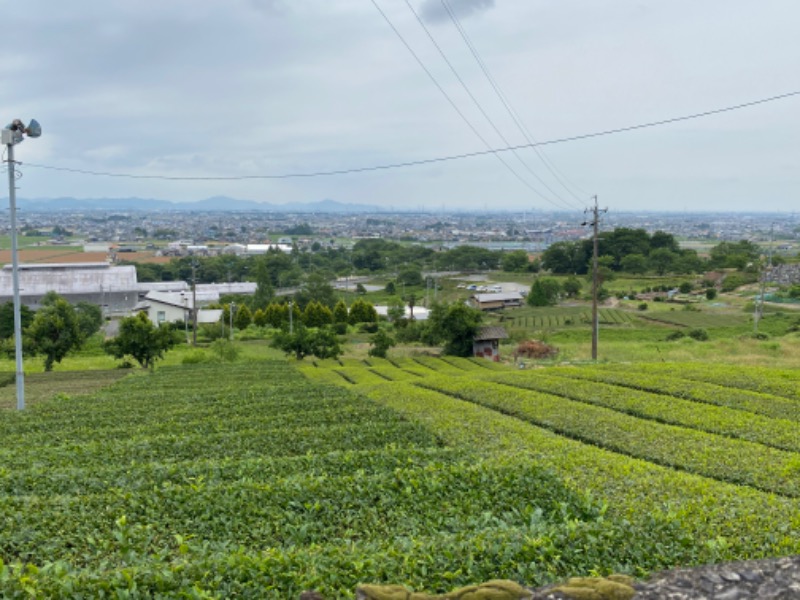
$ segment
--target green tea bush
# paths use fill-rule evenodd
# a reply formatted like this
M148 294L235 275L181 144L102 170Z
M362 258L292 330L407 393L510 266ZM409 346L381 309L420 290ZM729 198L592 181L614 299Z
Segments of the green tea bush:
M181 362L186 365L193 364L199 364L207 361L208 357L207 353L203 349L195 348L186 353L182 358Z

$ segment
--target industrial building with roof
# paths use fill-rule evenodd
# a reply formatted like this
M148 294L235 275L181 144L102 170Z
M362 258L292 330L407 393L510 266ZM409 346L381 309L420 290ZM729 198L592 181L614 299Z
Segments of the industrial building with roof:
M41 300L49 292L55 292L73 304L83 301L99 305L106 316L121 316L130 314L141 307L141 300L156 299L183 306L182 300L173 301L182 291L186 297L192 297L191 286L185 281L138 283L135 265L117 266L99 262L89 263L20 264L18 269L21 303L33 310L41 309ZM215 284L197 284L194 296L197 301L198 307L219 301L220 295L231 294L253 295L257 284L253 282L231 282ZM13 299L12 265L5 265L0 271L0 304Z
M137 280L136 271L134 265L114 266L107 263L52 263L50 264L22 264L18 267L20 298L22 304L36 311L41 307L40 302L47 293L52 291L57 293L71 303L86 301L101 306L106 314L128 314L138 302L140 289ZM5 265L0 271L0 302L12 301L13 297L13 274L11 265Z

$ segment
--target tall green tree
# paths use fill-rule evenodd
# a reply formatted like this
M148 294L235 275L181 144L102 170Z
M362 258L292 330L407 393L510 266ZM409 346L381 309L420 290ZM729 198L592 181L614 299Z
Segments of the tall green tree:
M274 289L269 271L267 267L267 263L265 257L257 257L255 269L256 290L252 300L252 305L254 309L263 309L274 299Z
M350 307L349 316L349 324L368 323L372 323L377 322L377 312L372 304L361 299L356 299Z
M552 306L557 303L558 297L562 290L561 285L557 279L550 277L541 277L534 280L527 298L527 304L535 307Z
M639 275L646 273L648 268L648 261L646 256L642 254L632 254L622 257L620 264L621 270L627 273Z
M66 357L69 352L82 346L84 339L80 327L78 317L73 306L53 292L49 292L42 300L43 306L35 315L33 321L27 330L27 334L32 344L33 352L44 356L44 371L51 371L55 362L59 363Z
M331 310L318 302L314 301L309 303L303 312L303 324L308 327L316 328L333 323L333 314Z
M337 301L335 290L324 275L320 273L311 273L308 276L301 290L296 293L294 297L295 302L303 310L309 302L316 301L330 308L334 307Z
M738 242L723 242L711 248L709 255L712 266L716 268L730 268L743 269L750 263L754 263L758 261L762 252L759 247L748 240L742 240Z
M81 301L76 304L74 308L79 322L79 327L84 338L87 339L99 331L103 323L102 309L98 305Z
M501 267L503 271L511 273L518 272L524 272L529 270L530 264L528 254L523 250L515 250L504 254L501 260Z
M587 273L592 252L592 241L574 242L567 241L557 242L553 244L543 252L541 259L541 264L542 268L557 274L575 274L579 275Z
M301 360L308 355L313 355L321 359L338 357L342 352L341 345L338 338L330 328L324 327L314 330L305 327L301 322L294 326L293 332L284 329L273 337L272 346L283 351L288 355L294 355L297 360Z
M448 305L435 305L429 314L428 322L429 334L433 339L439 339L444 341L443 352L448 355L463 356L470 356L472 352L473 342L483 317L481 312L468 306L463 303L458 302Z
M562 285L563 292L569 297L571 298L575 297L579 295L582 289L582 283L577 277L571 276L564 281Z
M0 305L0 339L13 338L14 332L13 301L8 301ZM22 305L20 307L21 327L23 331L28 328L34 318L34 313L28 306Z
M258 308L253 314L253 322L256 326L260 327L264 327L268 324L265 310Z
M123 318L120 322L119 332L117 336L104 342L104 350L115 358L120 360L129 355L144 368L153 368L157 360L163 358L164 353L176 344L176 333L169 326L159 327L155 326L149 319L146 313L141 312L134 316Z
M658 248L650 253L648 260L651 268L659 275L663 275L674 270L674 265L679 256L676 253L666 248Z
M340 299L336 304L333 311L333 323L348 323L348 310L346 305L344 301Z
M248 307L249 306L242 304L244 305L237 305L236 310L234 316L234 326L238 329L246 329L252 322L252 313Z

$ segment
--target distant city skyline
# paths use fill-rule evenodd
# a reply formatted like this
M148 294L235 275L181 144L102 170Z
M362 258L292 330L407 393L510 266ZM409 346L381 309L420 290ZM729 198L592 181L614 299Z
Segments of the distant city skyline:
M794 25L800 17L800 6L788 0L645 3L629 0L600 5L592 1L455 0L363 1L263 0L112 3L80 0L65 5L29 0L10 13L1 71L8 85L2 119L38 119L45 133L17 148L19 198L154 198L185 203L220 195L273 204L310 203L330 199L343 204L368 204L387 210L435 210L583 211L595 193L612 211L725 212L794 212L800 192L800 96L679 123L512 152L339 175L262 179L255 177L339 171L402 164L583 135L707 111L800 90L800 51ZM113 177L48 169L41 166L124 175ZM228 181L168 178L238 177Z

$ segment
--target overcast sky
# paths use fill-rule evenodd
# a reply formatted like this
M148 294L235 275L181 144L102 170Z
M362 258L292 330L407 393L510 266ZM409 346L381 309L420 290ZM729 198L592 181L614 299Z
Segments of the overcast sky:
M517 151L404 168L323 177L232 181L137 180L84 175L41 169L32 164L138 175L226 177L318 172L416 161L573 136L701 112L800 90L800 4L795 0L447 0L456 20L439 0L53 0L0 1L5 19L0 73L3 120L37 118L45 133L15 148L24 176L19 182L19 197L144 197L183 201L219 195L277 203L309 202L326 198L398 209L584 209L593 193L611 210L796 210L800 204L800 96L700 119L614 135ZM455 25L459 23L506 102L501 101ZM393 24L439 85L439 89L392 28ZM430 38L437 43L464 84L453 73Z

